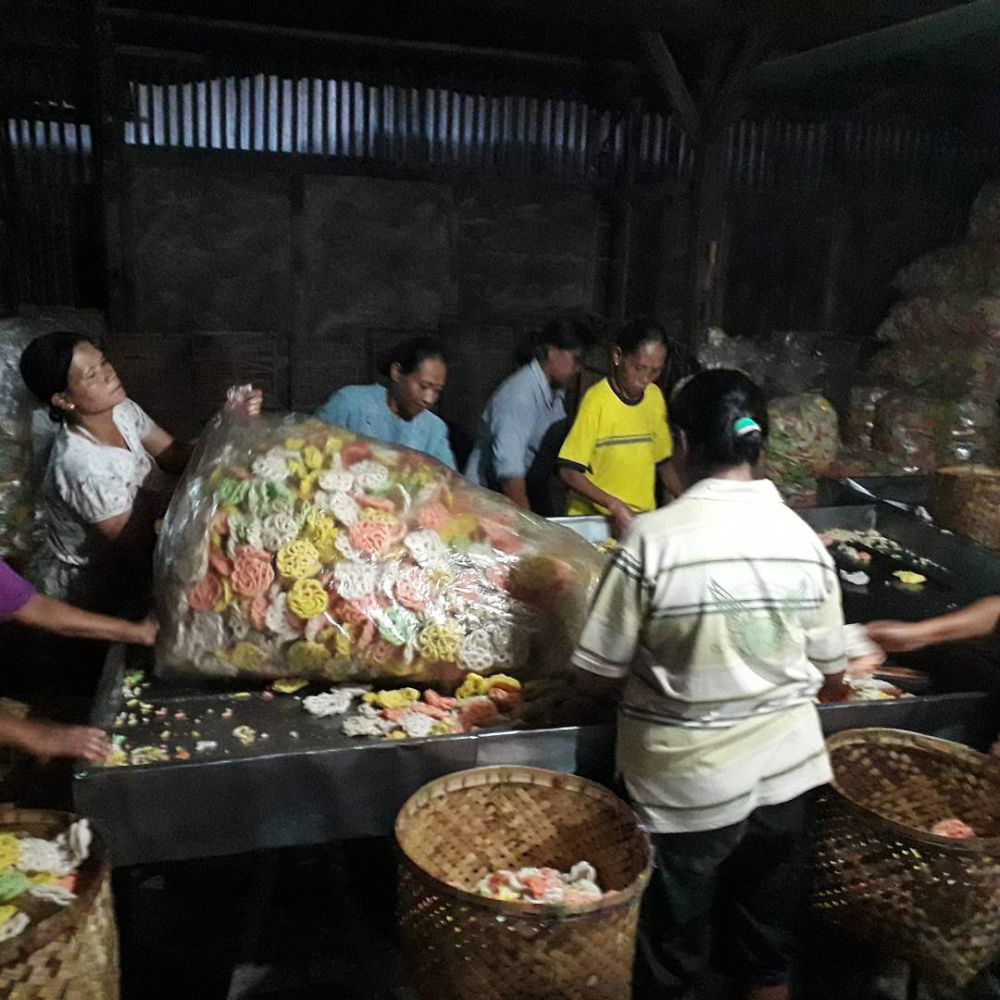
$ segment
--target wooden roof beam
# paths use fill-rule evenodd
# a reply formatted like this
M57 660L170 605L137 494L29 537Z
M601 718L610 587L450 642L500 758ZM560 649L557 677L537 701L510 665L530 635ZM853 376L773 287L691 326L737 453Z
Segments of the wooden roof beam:
M538 51L524 51L342 33L220 18L180 15L107 4L103 11L116 25L200 33L203 39L213 34L256 38L271 42L276 41L311 43L379 52L411 53L447 57L468 57L575 70L587 68L587 60Z
M957 44L977 35L1000 32L1000 0L971 0L965 3L936 13L837 41L802 52L765 61L750 75L750 85L756 89L801 86L822 77L856 70L864 66L899 58L914 57L931 50Z
M701 116L689 89L680 72L660 32L644 32L641 36L641 43L650 68L671 107L675 110L688 137L694 142L698 142L701 131Z

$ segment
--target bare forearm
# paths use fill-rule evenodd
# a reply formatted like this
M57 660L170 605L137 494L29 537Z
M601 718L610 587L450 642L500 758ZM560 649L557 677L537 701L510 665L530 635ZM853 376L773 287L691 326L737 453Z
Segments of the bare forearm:
M17 747L17 748L33 752L34 748L34 740L40 724L32 720L18 718L0 714L0 745Z
M93 763L101 762L107 755L109 748L105 732L95 728L79 726L64 726L45 721L30 719L20 719L9 716L0 716L0 744L10 745L32 754L44 762L52 758L81 758Z
M525 510L530 510L530 505L526 490L526 480L522 477L500 480L500 486L501 492L516 505Z
M147 643L148 627L141 623L133 623L120 619L88 612L37 593L14 617L21 624L69 637L141 644Z
M919 623L921 627L920 638L927 645L988 637L1000 628L1000 597L989 597L976 602L958 611Z
M683 491L683 487L678 476L673 462L669 459L657 466L657 471L660 481L671 497L675 498L681 495Z

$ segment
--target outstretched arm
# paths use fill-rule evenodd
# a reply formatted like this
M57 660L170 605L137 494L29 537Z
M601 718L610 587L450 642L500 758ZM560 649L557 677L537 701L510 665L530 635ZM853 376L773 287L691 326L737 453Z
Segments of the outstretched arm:
M930 645L988 637L1000 628L1000 595L982 599L960 610L944 615L914 623L895 621L874 621L865 626L868 636L887 652L906 652L918 650Z
M95 764L105 759L109 749L106 734L98 729L80 726L64 726L36 720L16 718L12 716L0 716L0 744L14 746L45 761L57 757L81 758Z
M605 491L589 480L583 472L566 464L561 464L559 471L560 478L571 489L590 502L607 510L614 520L619 535L623 535L635 516L630 507L618 498Z
M175 439L171 434L153 423L152 427L142 439L144 445L161 469L168 473L179 475L184 471L193 451L193 443ZM243 419L259 415L262 407L263 393L259 390L253 390L243 395L237 396L225 404L225 410Z
M153 621L134 623L121 619L87 612L55 599L36 593L12 616L15 621L27 626L70 637L103 640L149 646L155 642L157 627Z

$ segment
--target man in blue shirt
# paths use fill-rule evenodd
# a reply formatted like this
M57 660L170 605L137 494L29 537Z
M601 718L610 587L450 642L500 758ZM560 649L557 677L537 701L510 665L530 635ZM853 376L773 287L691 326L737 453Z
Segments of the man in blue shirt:
M380 384L347 386L335 392L316 414L318 418L375 439L425 453L452 469L457 467L449 441L447 426L432 410L445 386L447 375L447 366L441 347L432 338L418 337L397 345L389 352L379 370L388 382L388 388Z
M470 482L502 493L522 508L547 516L555 514L558 509L551 495L555 458L566 429L565 386L578 372L582 354L596 338L593 321L588 317L562 317L549 322L537 337L533 349L533 360L504 381L491 398L480 421L475 444L464 473Z

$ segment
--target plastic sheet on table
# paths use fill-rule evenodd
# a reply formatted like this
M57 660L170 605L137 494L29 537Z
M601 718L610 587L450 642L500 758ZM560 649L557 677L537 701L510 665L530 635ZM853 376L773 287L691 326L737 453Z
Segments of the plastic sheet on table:
M167 512L156 553L157 600L161 624L156 666L160 673L295 675L338 680L416 681L454 688L468 672L531 675L564 667L581 628L591 592L602 567L602 555L571 531L522 512L501 497L473 487L429 457L371 440L316 420L294 415L261 418L241 426L222 416L210 427Z

